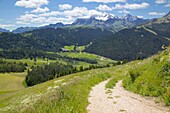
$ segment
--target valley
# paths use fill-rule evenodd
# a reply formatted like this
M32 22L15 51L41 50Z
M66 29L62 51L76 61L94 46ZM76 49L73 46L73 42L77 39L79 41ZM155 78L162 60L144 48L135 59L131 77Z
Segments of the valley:
M23 112L27 112L28 110L29 109L29 112L47 112L49 109L51 113L52 112L57 110L57 112L63 112L63 113L71 111L76 112L85 112L86 110L86 104L87 106L88 102L86 99L91 88L89 88L95 84L98 84L99 82L111 77L115 72L115 77L117 73L118 74L123 73L125 72L119 70L124 67L120 66L112 68L111 68L109 68L97 69L89 71L85 71L80 73L70 75L58 78L32 87L19 91L11 96L11 97L1 101L0 108L1 106L1 111L16 110L16 111L20 110ZM126 68L130 68L129 66L130 64L126 65L125 66ZM55 107L56 103L58 107ZM16 109L18 108L24 108L22 109ZM38 104L40 102L43 104ZM49 107L54 106L54 108ZM13 98L14 99L16 100L14 102ZM35 101L35 105L34 107L34 103ZM56 100L60 99L59 100L59 101ZM29 108L28 109L24 109L27 108ZM36 109L36 111L33 110ZM47 98L49 99L44 99ZM64 109L67 108L69 109Z
M141 25L136 24L135 26L131 27L126 27L116 33L111 30L99 27L89 27L86 24L82 26L66 27L51 27L43 28L16 34L12 33L0 33L0 40L2 43L0 47L3 51L1 51L1 57L6 56L5 53L14 51L18 51L22 52L25 51L29 51L33 53L32 51L38 51L59 52L63 50L66 51L78 51L91 53L99 55L116 60L126 60L131 61L139 58L142 59L146 58L157 53L157 52L162 50L162 45L167 46L170 44L169 37L170 34L169 29L169 23L167 19L170 14L168 14L160 19L152 20L148 21ZM128 20L132 18L131 15L128 19Z
M68 53L64 52L66 53L57 53L57 54L62 56L56 59L57 60L44 59L40 58L36 58L36 60L32 59L18 59L20 60L14 59L2 59L2 61L10 62L14 62L18 63L23 62L21 63L26 64L27 70L24 71L25 72L16 72L4 73L0 73L1 84L0 86L1 98L0 100L4 100L14 94L21 90L22 90L28 87L26 87L25 78L27 74L27 71L28 69L32 69L33 67L47 65L47 64L52 63L59 62L59 63L72 65L78 68L82 66L85 68L87 68L91 65L99 65L103 66L107 64L113 65L113 64L117 62L110 59L95 55L86 53L82 53L66 52ZM97 63L95 64L88 63L88 59L93 60ZM86 60L85 61L82 59L86 58ZM75 59L72 58L74 57ZM0 67L2 68L1 65ZM82 60L79 60L80 59Z
M113 88L116 83L123 78L123 86L129 90L132 90L128 88L136 88L136 85L132 87L128 84L134 83L129 81L134 79L130 78L129 74L131 74L131 70L137 71L141 68L145 70L142 75L135 76L135 79L140 79L143 77L148 80L143 81L139 80L145 84L146 84L146 88L149 88L151 82L146 82L152 80L153 80L152 76L156 79L151 83L155 84L155 89L149 90L142 88L138 93L142 91L150 91L151 96L156 96L153 94L157 94L155 102L160 104L166 95L168 100L168 92L169 91L160 93L161 89L159 88L160 82L168 84L167 85L167 90L169 86L169 82L164 82L161 80L170 80L167 78L165 79L153 73L158 73L163 65L169 62L169 48L161 53L145 60L141 60L135 61L122 65L99 69L95 69L87 71L77 73L65 76L51 80L47 82L23 89L14 93L9 97L1 100L0 109L1 112L10 111L10 110L18 112L29 112L33 113L40 112L57 112L61 113L72 112L87 112L86 106L89 104L87 99L89 94L91 90L91 87L101 82L110 78L108 82L105 87L109 88ZM151 67L146 69L146 65L151 65ZM152 74L150 79L150 76L145 76L149 74ZM134 84L139 82L136 80ZM167 100L163 100L166 102L170 102ZM169 72L165 70L164 73ZM108 95L110 91L108 88ZM120 109L125 110L124 107ZM161 90L164 90L163 86ZM157 91L159 93L153 93ZM154 71L149 71L151 69ZM111 98L108 97L110 101ZM158 79L154 77L160 78ZM167 110L168 108L164 108Z
M15 2L15 6L25 8L16 8L13 13L2 13L9 15L3 17L9 17L8 21L0 18L0 113L122 113L170 113L170 13L168 9L169 5L167 1L161 1L157 0L150 4L144 2L140 4L135 0L133 4L123 0L118 1L114 0L99 1L91 0L74 1L75 5L66 4L62 4L57 0L58 9L52 9L52 6L48 8L44 6L57 1L41 0L37 1L31 0L19 0ZM155 11L161 4L165 12L144 12L154 4ZM81 7L88 4L96 7ZM4 9L1 5L8 2L1 1L0 7ZM20 15L18 11L24 11L24 15ZM82 6L76 8L76 3ZM12 17L17 12L16 18ZM110 6L112 2L116 6ZM13 22L12 25L7 23ZM11 1L9 5L13 3ZM97 1L97 6L95 6Z

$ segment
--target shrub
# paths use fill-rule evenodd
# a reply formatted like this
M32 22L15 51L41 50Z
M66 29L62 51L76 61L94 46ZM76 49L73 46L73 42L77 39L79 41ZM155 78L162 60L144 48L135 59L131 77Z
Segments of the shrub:
M164 77L162 78L167 82L165 83L170 83L170 63L168 62L164 64L158 74L158 76Z
M132 82L134 82L137 77L141 75L138 71L132 70L130 70L129 73L130 77Z

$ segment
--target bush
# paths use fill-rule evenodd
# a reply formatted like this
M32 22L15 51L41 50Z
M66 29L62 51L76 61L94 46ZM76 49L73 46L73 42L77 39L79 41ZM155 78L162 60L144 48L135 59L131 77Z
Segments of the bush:
M137 77L141 75L138 71L132 70L130 70L129 73L130 77L132 82L134 82Z
M158 75L164 77L170 76L170 63L168 62L164 64L161 69Z
M160 76L165 80L163 81L167 84L165 85L169 85L170 83L170 63L168 62L164 64L158 74L158 76Z
M164 94L163 98L166 105L170 106L170 87L166 90L168 91Z

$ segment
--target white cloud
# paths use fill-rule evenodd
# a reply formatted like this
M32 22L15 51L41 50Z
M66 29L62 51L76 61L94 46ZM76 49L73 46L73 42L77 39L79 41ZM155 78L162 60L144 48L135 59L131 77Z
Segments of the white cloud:
M20 0L16 2L15 5L16 6L18 6L28 8L37 8L43 5L46 5L50 2L48 0Z
M44 17L38 17L34 18L30 21L33 23L42 23L46 21L46 18Z
M101 4L97 7L96 8L97 10L104 11L112 11L112 8L104 4L105 5L101 5Z
M59 9L62 10L67 10L72 9L72 5L66 4L62 4L58 5Z
M94 16L97 17L103 16L107 14L108 13L104 13L94 10L89 10L89 12L87 16L87 18Z
M45 21L51 23L51 22L54 23L52 22L64 21L66 19L64 18L60 18L54 17L50 17Z
M30 11L33 13L39 13L48 12L50 10L46 7L44 8L37 7L39 8L35 8L37 9Z
M100 5L97 7L96 8L97 10L104 11L111 11L115 9L124 9L124 10L118 12L121 13L131 13L125 9L129 9L130 10L143 9L149 7L149 4L147 3L135 4L137 3L132 4L126 3L125 4L121 5L123 4L117 4L113 7L110 7L104 4L105 5Z
M54 24L60 22L65 23L63 24L68 24L73 22L74 20L74 18L60 18L54 17L50 17L48 18L47 18L46 22L49 23L53 23Z
M126 0L83 0L83 2L94 2L107 3L120 2L126 2Z
M130 10L143 9L149 7L149 4L147 3L135 4L137 3L131 4L127 3L123 5L119 4L116 4L114 8L113 6L113 9L132 9Z
M45 17L52 16L56 16L63 15L63 13L58 11L52 11L50 12L46 13L48 12L41 14L38 15L40 16L44 16Z
M17 21L16 24L25 25L27 25L31 23L27 23L22 21Z
M85 7L75 7L74 9L70 10L66 10L61 12L59 11L54 11L46 13L40 14L37 16L48 17L55 17L59 16L63 17L67 17L67 19L69 18L75 18L73 19L78 18L82 18L86 17L87 18L91 16L100 15L105 14L99 11L93 10L89 10ZM68 19L70 20L72 19Z
M18 18L16 19L24 22L30 22L32 19L37 17L37 15L33 14L24 14L26 15L22 15Z
M7 28L15 26L16 25L10 24L0 24L0 28Z
M72 10L68 10L63 12L63 13L66 17L70 17L68 16L73 17L82 17L88 14L88 9L85 7L76 7Z
M105 12L101 12L96 10L89 10L85 7L76 7L71 10L57 11L46 12L39 14L31 14L31 11L30 13L26 13L23 15L21 15L18 19L17 17L18 23L19 24L29 23L31 24L35 23L37 24L54 23L61 22L65 24L72 23L75 19L80 18L88 18L92 16L96 17L97 18L104 19L102 20L106 19L106 15L109 14Z
M125 10L119 11L117 12L122 13L129 14L130 12L124 9Z
M147 14L152 15L159 16L164 15L167 13L157 12L150 12Z
M166 0L155 0L155 3L160 4L166 3Z
M170 7L170 4L166 4L165 7Z

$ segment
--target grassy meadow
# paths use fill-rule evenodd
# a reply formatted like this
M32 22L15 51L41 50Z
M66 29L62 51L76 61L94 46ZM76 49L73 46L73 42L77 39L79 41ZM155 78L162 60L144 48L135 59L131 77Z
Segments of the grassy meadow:
M158 102L163 101L166 105L170 105L170 48L162 52L157 55L155 55L150 58L145 60L137 67L135 67L130 70L129 71L127 75L124 79L123 84L126 89L132 91L132 92L140 94L144 96L158 97L156 101Z
M85 46L76 46L76 49L75 46L76 45L72 45L70 46L64 46L64 49L71 51L74 51L74 47L76 50L76 51L80 51L80 52L84 50L85 50Z
M45 59L46 60L39 58L37 58L36 61L36 65L34 64L34 60L26 59L22 59L18 60L14 59L5 59L5 61L14 62L21 62L29 64L28 65L28 67L35 66L39 66L44 65L50 63L59 62L65 64L70 64L75 66L78 67L83 65L84 66L89 66L90 64L86 62L80 61L71 61L67 59L61 59L55 60L51 60L47 59L49 60Z
M81 52L82 52L88 47L93 44L92 43L91 41L90 43L86 45L78 46L75 47L75 45L65 46L64 45L64 49L71 51L76 51L74 50Z
M31 87L24 89L21 90L11 96L10 97L0 101L0 111L3 112L7 111L31 113L44 113L48 112L65 113L86 113L86 106L88 105L88 101L87 98L92 86L96 84L109 78L120 76L125 76L128 70L134 66L138 61L134 62L132 62L127 64L108 68L97 69L86 71L79 73L73 74L59 78L50 81Z
M40 85L35 86L36 88L33 87L27 88L24 81L27 74L27 70L24 71L26 72L18 73L0 73L0 106L2 107L6 106L11 103L13 103L12 101L10 101L13 97L13 99L16 97L21 99L22 100L18 94L21 95L26 95L23 97L27 97L28 95L26 94L28 94L32 95L32 91L35 95L38 93L43 93L47 91L48 86L51 86L48 84L52 84L49 82L45 83L43 87L39 86ZM36 60L36 64L34 60L26 59L22 59L18 60L14 59L2 59L8 62L14 62L18 63L21 62L25 64L26 62L28 65L27 69L32 67L33 66L41 66L50 63L59 61L58 62L65 64L69 64L73 65L77 67L84 66L82 67L87 67L92 64L86 62L73 60L69 60L64 58L60 58L56 60L53 60L37 58ZM109 59L99 56L91 54L85 53L77 53L68 52L64 53L58 53L61 55L69 57L80 58L96 59L99 63L97 64L103 64L110 63L114 62L110 59ZM62 77L67 81L66 77ZM101 62L101 58L103 58L102 60ZM14 102L14 106L16 103ZM74 76L73 74L72 76ZM17 103L18 105L18 102Z
M62 56L66 56L72 58L83 58L96 60L98 63L99 64L106 64L116 62L116 61L111 60L111 59L100 56L99 55L91 54L84 52L76 53L78 52L59 52L61 53L57 53Z
M0 101L7 98L12 95L18 91L23 89L25 88L24 84L24 80L26 75L26 72L22 72L24 73L6 73L2 74L1 72L0 77Z
M0 99L0 112L12 112L21 113L19 112L28 113L83 113L87 113L86 108L88 104L88 96L90 91L93 86L105 80L110 79L108 83L106 84L106 88L113 88L117 81L123 79L123 85L126 89L139 94L146 96L155 96L160 100L156 102L164 101L168 106L169 104L169 79L166 72L168 68L163 68L169 61L170 57L169 53L169 49L163 52L144 60L135 61L120 65L107 68L95 69L90 70L69 75L51 80L44 83L39 84L32 87L25 88L22 86L20 86L20 90L14 93L12 91L10 96L6 96L5 99ZM85 55L83 52L82 54L72 53L71 54L67 53L58 53L61 55L66 55L70 57L83 57L97 59L101 59L101 57L96 55L88 54Z
M64 46L64 49L72 51L74 51L74 47L76 46L72 45L70 46Z
M18 62L27 63L29 67L34 66L34 60L26 59L22 59L18 60L14 59L5 59L5 61L14 62ZM56 60L48 60L48 62L46 58L45 60L43 59L37 58L36 61L36 65L41 65L48 64L50 62L56 62Z

